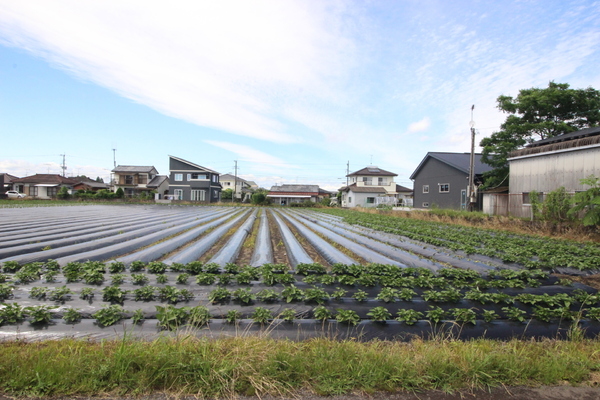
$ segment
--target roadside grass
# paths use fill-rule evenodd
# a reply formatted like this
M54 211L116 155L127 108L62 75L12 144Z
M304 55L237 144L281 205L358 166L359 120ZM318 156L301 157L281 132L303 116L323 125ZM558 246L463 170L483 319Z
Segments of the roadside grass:
M335 395L355 392L372 393L379 391L405 391L416 392L433 389L446 391L485 389L507 385L584 385L600 368L600 341L582 339L567 341L554 340L532 341L511 340L506 342L483 339L461 341L445 338L427 341L418 339L408 342L315 339L299 342L258 337L241 337L217 339L196 338L191 335L165 337L152 341L127 339L96 342L71 339L27 343L20 341L0 343L0 393L11 396L140 395L161 392L171 395L195 395L203 397L233 397L239 395L290 395L303 389L322 395Z

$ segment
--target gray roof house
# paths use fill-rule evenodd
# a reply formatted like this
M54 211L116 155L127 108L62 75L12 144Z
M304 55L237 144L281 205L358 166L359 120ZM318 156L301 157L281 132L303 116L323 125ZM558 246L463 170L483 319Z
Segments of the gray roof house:
M318 185L285 184L277 186L272 186L267 196L274 204L281 205L290 205L293 203L300 203L307 201L317 202L326 197L330 197L330 192L323 189L320 189Z
M414 184L414 207L419 208L429 208L435 206L440 208L459 209L466 209L468 202L467 193L470 164L470 153L428 152L410 177ZM493 169L481 161L481 154L475 154L474 170L476 186L482 183L482 174ZM480 195L474 209L481 210Z
M133 197L139 195L143 192L149 192L156 189L147 186L158 174L158 172L154 166L142 166L120 165L112 170L113 175L112 186L115 192L120 188L122 189L126 197Z
M222 188L220 181L218 172L191 162L174 156L169 156L169 167L170 171L169 182L169 196L174 200L209 203L219 202Z

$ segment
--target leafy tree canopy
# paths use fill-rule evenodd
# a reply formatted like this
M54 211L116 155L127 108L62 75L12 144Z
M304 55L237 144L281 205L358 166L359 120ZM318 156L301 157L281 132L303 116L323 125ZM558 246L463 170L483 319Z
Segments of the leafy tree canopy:
M490 137L483 138L479 145L483 148L482 155L482 161L495 168L484 175L486 188L508 183L508 164L507 159L511 152L531 142L599 125L600 121L600 91L590 87L586 89L570 89L569 84L549 82L547 89L533 88L520 90L516 98L502 95L497 98L498 108L509 115L501 126L501 130L493 133Z

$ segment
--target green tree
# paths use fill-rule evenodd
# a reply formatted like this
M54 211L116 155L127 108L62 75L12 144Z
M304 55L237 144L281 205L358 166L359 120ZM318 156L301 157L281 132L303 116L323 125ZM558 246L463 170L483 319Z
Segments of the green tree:
M577 216L580 212L584 212L583 225L590 226L600 225L600 178L591 175L588 177L580 180L581 184L590 186L590 188L582 192L577 192L573 198L575 206L567 213L572 216Z
M268 191L265 189L259 188L252 194L251 199L251 203L255 205L266 205L270 203L269 199L267 197Z
M501 126L501 130L481 140L480 145L482 149L482 161L495 169L483 175L486 188L508 183L508 164L507 159L512 151L534 141L552 137L590 127L598 126L600 122L600 91L590 87L585 89L570 89L568 84L550 82L547 88L533 88L520 90L517 97L501 95L497 99L497 107L509 115Z
M115 197L119 198L123 198L124 197L124 193L123 189L119 187L116 191L115 193Z
M67 187L66 186L62 186L58 192L57 195L58 198L61 199L65 200L69 198L70 196L70 194Z
M221 199L224 200L231 200L233 196L233 190L229 188L230 189L226 189L221 192Z

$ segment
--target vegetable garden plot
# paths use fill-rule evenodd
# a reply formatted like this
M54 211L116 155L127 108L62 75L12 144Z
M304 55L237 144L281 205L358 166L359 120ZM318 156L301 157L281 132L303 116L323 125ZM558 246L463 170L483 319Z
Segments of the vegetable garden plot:
M589 287L550 277L548 271L530 268L497 269L502 260L468 259L456 251L410 242L396 235L347 225L338 217L307 210L282 210L224 207L147 207L117 206L100 208L108 219L97 221L98 210L89 205L78 210L77 217L85 220L88 209L93 217L88 227L63 208L44 209L46 221L72 222L72 232L65 222L52 234L52 227L5 230L0 243L11 240L9 233L31 235L38 231L45 242L56 240L54 247L1 259L0 286L0 334L10 338L17 334L35 337L37 331L50 335L89 335L100 338L115 334L119 329L132 329L153 336L170 330L189 329L203 335L234 334L241 331L267 331L275 337L303 338L324 335L370 338L405 338L415 333L426 337L444 332L461 337L484 335L488 337L564 337L574 323L584 328L587 336L597 335L600 315L597 292ZM130 224L146 224L132 232L148 232L136 237L114 231L118 218ZM252 257L246 255L249 266L234 264L248 237L253 237ZM29 213L29 219L35 219L36 209L0 210L1 212ZM85 232L78 243L68 244L82 228ZM47 261L50 254L61 254L56 261ZM287 260L281 264L273 264L273 260Z

